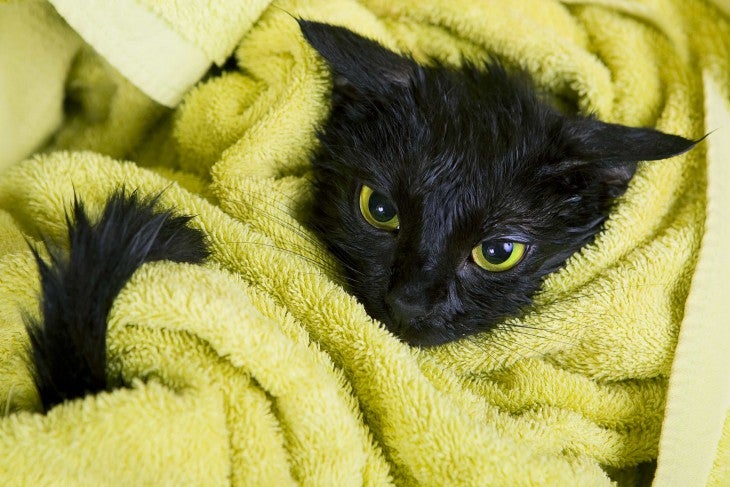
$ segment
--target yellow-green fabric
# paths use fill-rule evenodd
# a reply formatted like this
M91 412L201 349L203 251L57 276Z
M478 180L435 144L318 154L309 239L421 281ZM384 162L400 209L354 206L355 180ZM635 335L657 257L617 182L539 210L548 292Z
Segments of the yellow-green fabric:
M65 88L64 83L68 68L75 53L81 48L82 42L75 32L62 22L47 2L13 2L0 6L0 170L26 157L55 132L62 121L63 115L62 104ZM42 58L46 60L41 63L27 61Z
M671 372L654 486L693 485L710 485L717 486L730 485L730 424L725 419L730 411L730 334L730 303L727 299L723 284L730 273L730 261L727 257L727 243L730 237L730 137L711 137L706 140L707 152L707 215L701 250L687 301ZM722 132L724 127L730 127L730 104L712 78L704 75L704 86L706 126Z
M308 158L316 147L316 130L327 116L330 77L322 62L304 41L292 16L341 24L419 59L436 58L449 62L495 56L532 72L539 86L565 102L611 122L651 126L696 139L715 127L705 127L703 73L715 80L723 98L730 99L730 20L714 3L697 0L487 1L302 0L274 2L246 29L234 52L241 69L206 79L187 93L181 105L169 113L130 87L102 91L99 97L86 97L96 84L82 85L80 109L63 124L48 150L0 173L0 396L6 405L0 423L0 478L23 484L217 485L226 483L260 485L581 485L636 484L645 480L639 465L657 458L670 374L706 219L707 150L704 143L683 156L642 166L599 237L546 281L532 311L494 332L433 349L415 350L397 341L337 284L336 263L299 221L311 203ZM38 274L24 240L64 242L65 213L76 194L96 213L109 193L122 186L148 196L162 192L160 206L196 216L192 224L204 230L214 252L206 266L155 263L141 267L116 300L109 321L110 376L122 376L129 387L63 404L41 416L26 365L27 344L22 315L37 312ZM85 60L113 88L128 83L91 52ZM132 93L141 102L126 113L117 93ZM179 17L161 12L174 6L161 3L153 9L173 26ZM92 80L81 64L73 77ZM216 32L197 29L190 42ZM82 116L95 110L102 118Z

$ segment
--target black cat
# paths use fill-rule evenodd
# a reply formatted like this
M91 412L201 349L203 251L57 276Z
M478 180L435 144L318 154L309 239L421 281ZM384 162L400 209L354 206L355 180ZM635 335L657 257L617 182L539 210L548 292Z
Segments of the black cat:
M331 116L320 134L321 148L313 162L316 181L316 202L311 223L347 272L351 292L359 298L370 315L381 321L395 334L412 345L435 345L489 329L507 317L518 315L529 304L545 275L557 269L600 230L614 199L625 191L639 161L664 159L691 149L696 142L650 129L607 124L590 117L564 115L540 99L526 74L509 74L497 63L456 68L439 65L423 66L343 28L310 22L300 22L306 39L328 63L334 78Z
M694 141L654 130L607 124L589 117L565 116L539 99L525 74L511 75L497 64L464 67L422 66L344 28L300 20L305 37L331 67L334 83L331 116L320 134L321 148L313 161L316 197L310 223L344 266L352 293L397 336L413 345L435 345L492 328L497 322L524 310L545 275L558 267L599 232L613 199L624 192L638 161L667 158L692 148ZM114 298L141 263L161 259L200 262L208 255L203 234L186 226L189 219L154 210L154 204L120 192L111 198L99 223L91 225L81 204L76 202L69 225L70 257L52 253L50 265L37 256L42 286L42 323L28 323L36 382L45 410L61 401L106 389L105 324Z

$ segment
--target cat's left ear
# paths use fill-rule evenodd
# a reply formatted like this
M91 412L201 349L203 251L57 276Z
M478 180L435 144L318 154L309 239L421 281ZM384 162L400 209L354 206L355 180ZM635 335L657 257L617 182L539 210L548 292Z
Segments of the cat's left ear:
M699 141L693 141L677 135L668 134L651 128L640 128L602 122L593 118L579 118L570 121L567 125L567 150L570 155L578 156L589 162L618 163L666 159L684 153L693 147Z
M669 134L650 128L640 128L602 122L593 118L574 118L563 126L563 162L558 164L559 170L564 171L576 170L584 176L588 173L603 184L615 189L610 193L621 194L636 170L636 162L666 159L683 153L694 147L698 142L676 135Z
M334 75L334 89L350 96L364 95L369 96L387 93L394 87L408 87L418 68L414 61L389 50L372 40L361 36L343 27L299 19L298 21L303 34L308 43L321 55L328 64Z

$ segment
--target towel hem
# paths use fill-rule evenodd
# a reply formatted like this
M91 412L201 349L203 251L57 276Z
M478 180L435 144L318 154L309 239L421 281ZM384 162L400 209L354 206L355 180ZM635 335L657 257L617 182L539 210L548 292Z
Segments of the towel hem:
M725 255L724 244L730 236L730 220L727 215L727 209L730 205L730 144L723 144L723 134L717 133L707 138L708 156L707 220L700 255L687 304L671 374L664 423L661 436L655 487L672 485L703 486L707 483L730 402L730 382L726 373L730 368L730 356L726 353L730 346L730 304L721 286L730 271L730 264ZM730 110L719 89L708 73L704 73L707 121L707 130L726 131L730 129Z
M161 19L133 0L49 0L58 12L87 42L125 77L153 100L169 107L177 105L186 91L203 76L212 62L199 47L183 38Z

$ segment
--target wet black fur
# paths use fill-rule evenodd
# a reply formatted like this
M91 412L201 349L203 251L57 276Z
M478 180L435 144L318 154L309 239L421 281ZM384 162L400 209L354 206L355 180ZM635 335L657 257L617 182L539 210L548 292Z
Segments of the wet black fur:
M497 63L457 68L440 65L422 66L348 30L315 22L299 21L305 37L330 66L334 83L330 118L320 133L321 148L313 161L317 193L310 223L344 265L349 286L370 314L409 344L425 346L442 343L492 328L503 319L523 313L546 274L555 270L599 232L614 199L625 191L639 161L663 159L688 151L696 142L648 128L634 128L604 123L592 117L564 115L539 98L526 73L510 74ZM471 249L483 240L506 237L530 245L526 256L514 269L499 273L485 271L470 260ZM358 195L363 183L388 197L397 209L401 223L398 232L381 231L368 224L359 212Z
M439 65L421 66L345 29L312 22L299 21L305 37L330 65L334 81L331 116L320 133L321 149L314 159L316 202L310 222L345 268L352 292L361 300L368 312L404 340L413 345L434 345L489 329L503 319L523 312L546 274L556 269L599 232L614 198L624 193L638 161L667 158L690 149L695 142L653 130L606 124L589 117L563 115L539 99L526 74L510 74L497 64L453 68ZM190 218L155 209L157 199L145 200L121 190L110 198L98 223L90 223L82 202L75 200L68 222L69 254L48 244L49 263L34 250L41 278L41 320L27 319L33 375L45 411L62 401L108 389L106 362L107 317L116 296L138 267L154 260L200 263L208 254L203 232L189 227ZM485 239L502 237L529 243L528 255L513 270L491 274L471 262L470 250ZM401 225L395 234L378 230L366 223L359 212L358 193L364 183L389 197L398 209Z
M106 344L107 318L115 297L133 274L143 263L161 260L198 263L207 258L208 252L203 232L188 226L191 216L174 216L171 212L154 209L158 198L142 199L135 192L127 195L121 190L110 197L98 222L91 223L82 202L75 199L68 221L69 254L49 244L45 245L51 260L47 262L33 249L41 279L41 321L26 318L31 347L32 372L44 411L63 401L108 389L106 370Z

